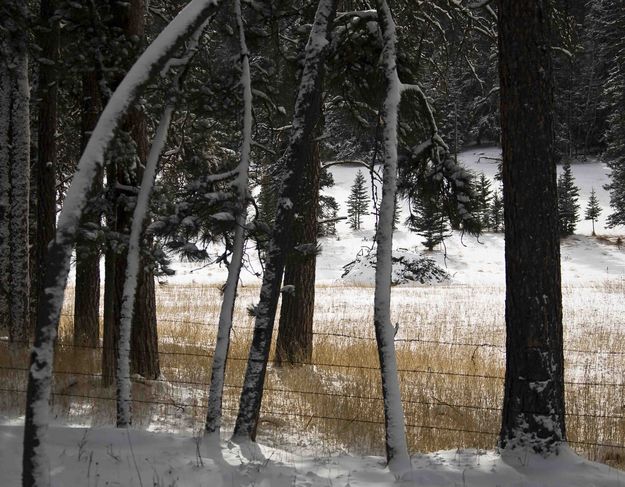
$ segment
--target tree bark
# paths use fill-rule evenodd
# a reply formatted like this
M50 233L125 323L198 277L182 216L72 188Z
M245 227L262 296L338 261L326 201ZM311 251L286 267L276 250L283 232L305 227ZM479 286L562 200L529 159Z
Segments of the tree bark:
M160 375L160 365L158 349L158 340L154 277L151 264L147 259L141 257L138 283L135 300L135 311L133 317L133 322L131 338L131 371L148 379L157 379Z
M29 249L30 173L30 100L28 72L28 60L27 7L22 1L7 1L0 8L0 54L5 61L0 64L0 86L2 101L0 128L0 172L1 179L0 208L0 233L2 260L0 271L0 290L1 294L0 311L7 322L10 341L15 344L26 345L30 336L30 253Z
M79 238L76 247L76 272L74 314L74 344L79 346L98 347L100 334L99 325L100 291L100 245L92 239ZM81 136L81 146L83 151L92 132L95 127L102 108L97 76L95 71L90 71L83 75L82 83ZM98 206L92 204L85 212L81 221L81 228L89 230L99 228L101 216ZM99 170L90 191L90 198L93 199L101 194L103 186L103 171Z
M306 168L301 195L295 202L295 212L298 216L294 222L292 231L295 247L287 257L284 278L284 286L294 286L292 291L283 293L276 348L276 363L279 365L285 362L292 364L311 361L313 351L313 330L317 244L317 229L320 175L321 171L318 142L313 141L304 155L307 159L304 164ZM313 140L320 135L319 124Z
M550 10L549 0L499 0L499 35L505 236L506 278L506 364L505 387L500 445L504 447L526 447L542 453L552 452L566 438L565 421L560 254L558 227L556 170L554 145Z
M40 277L43 272L43 266L49 242L54 238L56 222L56 200L55 169L57 157L56 138L57 116L58 68L60 40L59 21L54 19L56 4L55 0L42 0L40 7L40 16L42 28L39 38L39 45L42 50L40 55L51 62L44 62L39 64L39 92L38 153L36 170L37 182L36 187L37 195L37 206L36 210L37 220L33 269L31 283L34 290L32 307L35 311L32 316L31 329L35 328L38 297L43 291Z

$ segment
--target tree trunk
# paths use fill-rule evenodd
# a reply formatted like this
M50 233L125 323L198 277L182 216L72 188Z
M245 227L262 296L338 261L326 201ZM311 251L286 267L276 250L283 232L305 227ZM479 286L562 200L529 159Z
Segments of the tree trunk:
M40 277L43 273L43 266L49 242L54 238L56 219L56 200L55 169L57 157L56 138L57 116L58 66L60 39L59 21L53 19L56 6L54 0L41 0L40 15L42 27L38 42L42 50L41 56L51 62L39 63L39 90L38 153L36 171L37 182L36 186L37 216L33 269L31 283L33 287L33 306L34 312L31 319L31 329L35 328L38 297L43 291Z
M0 22L3 34L0 44L0 52L4 59L0 67L0 86L2 101L0 128L0 175L2 180L0 198L1 213L0 232L2 262L0 288L1 293L0 312L6 316L10 342L24 346L28 341L30 334L30 254L29 250L30 164L30 126L28 64L27 7L21 1L7 1L0 9Z
M293 120L293 128L288 147L283 157L286 174L277 206L275 224L268 247L259 303L256 309L255 327L247 365L233 437L237 441L245 441L254 440L261 406L265 376L271 343L273 328L284 268L286 254L291 249L292 241L293 204L301 190L302 175L306 171L307 153L321 116L320 109L321 88L327 43L320 40L329 38L332 24L336 11L337 0L320 0L314 22L306 49L302 78L296 101Z
M500 443L502 447L525 447L544 454L553 451L565 438L565 420L560 255L558 227L556 171L554 148L552 71L551 58L550 6L548 0L499 0L499 34L505 235L506 271L506 364L505 387Z
M91 238L79 238L76 247L76 272L74 314L74 344L80 346L98 347L100 333L99 326L100 282L100 245ZM82 80L81 139L82 151L86 146L87 142L101 112L101 100L96 72L90 71L84 75ZM87 231L99 228L101 216L99 208L92 203L85 213L81 221L81 227ZM95 198L101 194L103 186L103 171L99 170L90 191L90 198Z
M317 243L317 228L320 172L319 144L315 140L309 147L305 154L308 160L304 163L306 168L301 195L296 201L295 212L298 216L294 222L292 231L295 247L287 258L284 277L284 286L294 286L293 290L283 293L276 348L276 361L278 365L284 362L292 364L300 362L308 362L312 359L313 345L313 329ZM314 137L319 135L320 129Z
M105 314L104 327L105 341L110 345L103 350L102 375L104 385L111 385L114 379L117 366L117 361L121 307L126 270L127 247L117 238L129 233L132 219L132 209L113 182L109 190L114 209L108 225L112 237L105 257L111 262L105 265L105 305L110 310ZM146 261L146 257L142 255L136 296L131 341L131 360L133 371L147 378L154 379L160 375L157 332L154 277L151 269ZM141 180L147 157L147 136L145 115L140 109L131 109L128 114L122 130L130 135L135 144L138 163L133 180L129 179L128 162L115 156L111 158L107 170L107 181L115 182L122 187L136 187ZM123 28L127 38L143 39L145 29L145 0L132 0L128 6L121 6L116 13L116 23Z
M117 368L117 361L119 337L119 329L118 325L120 317L121 287L118 288L118 283L117 275L120 271L118 261L118 256L114 248L108 246L105 252L104 308L103 319L103 339L102 362L102 385L106 387L113 385L115 380L115 372ZM110 230L115 224L115 220L110 216L106 224ZM124 269L121 269L122 277Z
M220 311L217 336L211 369L211 374L205 430L206 435L214 440L219 441L222 418L223 391L225 384L225 377L232 325L239 278L245 250L247 214L249 191L249 174L252 139L253 117L252 88L249 57L240 0L234 0L234 13L239 39L239 50L241 58L241 81L243 105L242 139L240 159L237 178L233 186L237 189L238 205L235 223L231 260L228 266L228 274L223 293L223 299Z
M383 109L384 126L382 135L384 150L384 167L382 192L376 236L377 251L376 260L374 308L374 324L380 365L385 421L385 443L389 469L398 476L409 471L411 466L405 431L405 421L401 398L394 341L395 329L391 321L390 303L391 297L392 255L392 240L397 188L398 155L397 151L398 139L397 135L399 108L402 86L398 76L396 61L396 30L394 21L386 0L377 0L376 4L380 26L384 43L382 57L382 64L386 81L386 96Z
M133 317L133 322L131 338L131 371L148 379L157 379L160 375L160 365L158 349L158 341L154 277L149 260L141 257L135 301L135 311Z

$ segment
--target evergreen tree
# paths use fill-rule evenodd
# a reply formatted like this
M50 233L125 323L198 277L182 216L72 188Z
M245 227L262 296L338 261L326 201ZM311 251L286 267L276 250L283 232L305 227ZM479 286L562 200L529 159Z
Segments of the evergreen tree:
M324 223L319 223L317 230L318 237L331 237L336 236L336 219L338 214L339 206L336 200L333 196L323 194L319 194L319 200L318 217L319 221ZM320 178L320 190L334 186L335 182L332 173L326 168L322 168Z
M611 170L611 182L603 187L610 192L610 205L613 211L608 217L606 224L608 228L612 228L616 226L625 224L625 159L616 159L607 163Z
M580 206L578 202L579 196L579 189L575 184L574 178L571 171L571 166L568 161L563 167L563 172L558 178L557 186L558 190L559 229L562 236L571 235L575 232L576 226L579 219L579 212Z
M359 170L352 186L350 194L347 201L348 209L348 215L350 223L350 227L355 230L360 230L362 222L362 217L369 214L368 207L369 207L370 199L367 192L365 178L361 170Z
M606 144L606 154L610 159L607 164L611 170L611 182L604 187L610 194L610 205L613 211L607 218L607 225L610 229L615 226L625 224L625 140L623 136L625 129L625 55L625 0L601 0L591 5L590 13L592 18L591 33L598 44L598 58L604 70L601 82L603 89L599 110L605 123L604 140Z
M339 205L334 197L326 195L320 195L319 200L319 218L320 222L318 226L318 237L332 237L336 236L336 220L338 216Z
M411 214L407 219L406 223L410 229L425 239L423 243L427 250L431 251L446 238L450 235L448 226L444 212L437 198L424 194L412 201Z
M592 220L592 235L595 236L595 222L598 218L602 211L597 198L594 188L592 188L591 193L585 212L585 220Z
M397 194L396 193L395 200L395 204L393 216L393 231L397 230L399 223L401 220L401 202L398 198Z
M504 217L503 204L503 200L501 196L498 190L494 192L490 208L491 227L494 232L499 232L503 230Z
M492 221L491 202L493 198L492 194L491 183L482 172L476 188L478 197L477 204L477 211L476 211L480 226L482 230L492 229Z

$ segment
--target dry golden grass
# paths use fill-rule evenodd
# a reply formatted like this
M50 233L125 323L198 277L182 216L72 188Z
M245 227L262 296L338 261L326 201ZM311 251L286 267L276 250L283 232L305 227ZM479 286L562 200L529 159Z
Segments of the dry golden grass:
M429 451L459 447L493 448L499 424L504 370L504 298L502 288L454 286L395 288L392 318L399 323L397 351L411 452ZM319 286L317 292L314 357L312 363L290 368L269 367L258 439L276 445L326 452L342 449L357 453L383 453L383 419L378 361L372 326L371 287ZM624 450L589 444L625 445L625 425L621 386L601 384L619 383L625 368L625 332L622 300L625 293L625 284L619 280L584 287L564 287L566 343L568 430L570 441L590 458L624 466ZM196 430L202 427L220 300L219 287L191 285L187 286L159 286L157 294L162 377L159 381L134 381L134 425L159 430ZM113 424L115 411L114 388L102 388L99 381L100 351L71 348L72 318L69 304L60 325L60 340L55 362L54 412L60 419L81 424ZM224 402L226 431L231 427L236 411L253 322L246 308L257 300L258 287L245 287L240 290L228 367ZM6 369L27 366L25 352L0 353L0 389L25 390L25 372ZM22 414L24 395L0 391L0 411L8 416ZM67 303L72 303L72 289L67 292Z

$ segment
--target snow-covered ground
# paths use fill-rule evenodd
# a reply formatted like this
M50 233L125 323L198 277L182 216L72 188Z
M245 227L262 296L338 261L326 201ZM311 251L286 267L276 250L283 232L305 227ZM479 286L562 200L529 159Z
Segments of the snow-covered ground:
M576 183L580 190L580 216L582 220L578 223L576 235L562 240L562 261L563 283L568 284L585 283L619 277L625 275L625 252L613 245L608 245L590 236L592 232L592 222L582 219L592 188L596 191L602 211L595 228L598 235L615 235L625 233L624 228L607 229L605 220L611 212L609 205L609 193L602 188L609 181L607 164L597 160L572 164L572 170ZM399 228L394 235L394 248L420 252L436 260L451 276L451 282L456 284L481 283L488 285L504 285L504 242L502 233L486 233L478 239L457 232L445 241L445 245L431 253L424 252L420 237L406 228L403 221L409 214L408 203L403 201ZM363 230L353 231L346 220L337 223L337 237L321 239L322 252L317 261L317 282L325 284L339 283L345 265L354 260L358 252L371 248L374 231L374 215L364 216ZM495 177L500 150L496 147L469 148L459 154L459 158L466 167L478 174L483 173L491 180L493 189L501 187ZM222 283L225 279L225 268L214 267L198 269L198 264L178 263L174 266L178 274L168 279L172 283L196 282L201 283ZM360 166L332 166L330 170L334 177L335 185L325 190L327 194L335 197L340 206L339 216L346 216L347 201L351 186ZM258 278L249 272L244 272L242 276L245 283L258 282ZM257 260L252 252L251 267L256 271L261 270Z
M254 445L244 446L223 443L217 448L187 436L159 434L132 430L120 430L112 428L91 429L52 427L49 432L52 486L96 486L215 487L246 486L269 487L367 487L371 486L468 487L615 487L625 485L625 472L585 460L566 448L557 456L547 459L525 452L498 454L492 451L470 450L453 450L412 457L412 470L403 480L397 481L384 466L383 459L376 457L298 455L277 449ZM22 427L4 425L0 430L0 485L8 487L20 485L21 466L20 462Z

